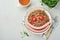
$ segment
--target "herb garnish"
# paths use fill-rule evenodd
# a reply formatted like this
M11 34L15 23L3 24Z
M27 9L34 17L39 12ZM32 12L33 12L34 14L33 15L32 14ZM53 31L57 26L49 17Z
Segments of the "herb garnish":
M28 33L24 31L24 35L29 36L29 34Z
M29 32L24 31L19 33L23 36L20 37L23 38L27 36L27 37L31 36L27 33Z
M32 16L35 16L33 13Z

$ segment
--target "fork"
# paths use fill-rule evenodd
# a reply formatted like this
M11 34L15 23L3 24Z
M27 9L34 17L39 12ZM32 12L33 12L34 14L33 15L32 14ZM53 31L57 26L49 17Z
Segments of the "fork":
M42 37L46 39L47 40L52 32L54 28L55 30L55 27L54 27L56 24L57 20L57 16L56 15L54 19L53 17L53 22L50 28L47 32L42 34Z

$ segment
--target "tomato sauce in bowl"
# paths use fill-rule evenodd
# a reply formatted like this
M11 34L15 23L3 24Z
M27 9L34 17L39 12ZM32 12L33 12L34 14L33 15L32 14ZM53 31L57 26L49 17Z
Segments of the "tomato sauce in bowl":
M23 6L28 6L30 4L30 0L19 0L19 3Z

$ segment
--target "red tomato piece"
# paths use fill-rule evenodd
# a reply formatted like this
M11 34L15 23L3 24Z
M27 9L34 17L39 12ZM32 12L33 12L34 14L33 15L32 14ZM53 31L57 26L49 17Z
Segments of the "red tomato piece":
M34 22L37 20L36 17L32 17L31 21Z
M42 21L43 19L44 21L44 16L42 15L38 15L37 18Z

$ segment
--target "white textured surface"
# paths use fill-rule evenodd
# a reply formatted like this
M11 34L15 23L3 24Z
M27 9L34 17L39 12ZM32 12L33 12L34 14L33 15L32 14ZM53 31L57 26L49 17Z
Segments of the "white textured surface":
M0 40L45 40L43 39L38 35L32 34L31 33L29 34L33 36L29 37L26 37L22 39L20 36L21 36L20 33L21 31L26 30L26 31L28 30L24 27L25 26L21 24L24 17L26 13L26 10L30 7L26 8L20 7L18 9L17 4L18 6L17 0L0 0ZM58 3L58 4L55 8L51 9L47 8L49 7L44 6L44 8L46 8L51 14L51 16L55 17L53 16L58 16L58 22L56 28L52 33L48 40L60 40L60 24L59 26L60 22L59 19L60 21L60 3ZM41 8L40 1L41 0L31 0L31 6L29 7L34 6L35 7L36 6L40 6Z

